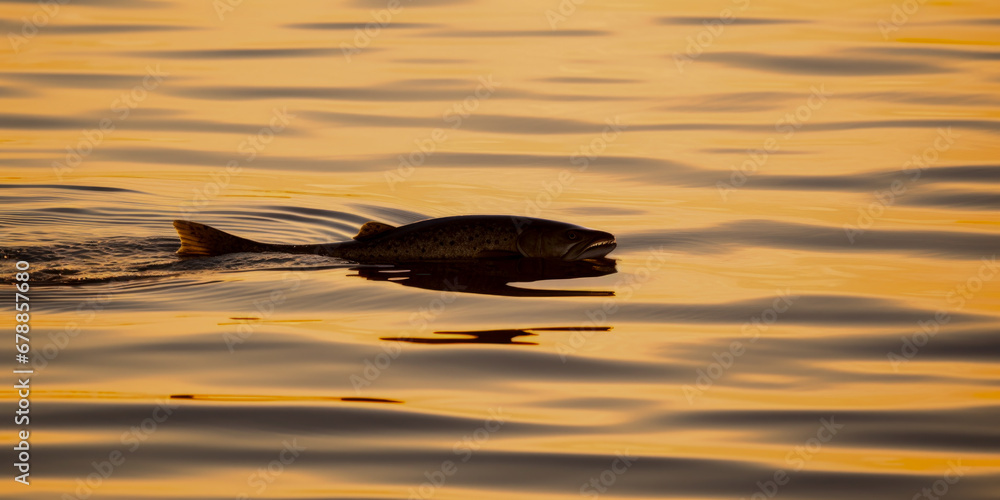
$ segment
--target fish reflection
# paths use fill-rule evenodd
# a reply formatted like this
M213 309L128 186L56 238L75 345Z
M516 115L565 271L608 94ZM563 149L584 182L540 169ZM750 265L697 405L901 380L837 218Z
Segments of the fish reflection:
M392 341L398 341L425 344L497 344L520 345L539 345L535 342L515 341L517 337L537 336L536 331L610 331L612 327L608 326L596 327L587 327L549 327L518 329L483 330L477 331L434 331L435 335L457 335L461 337L427 338L399 337L384 337L379 340Z
M570 261L536 258L512 258L491 260L426 262L394 265L387 267L362 267L352 268L357 272L356 276L375 281L390 281L401 285L433 290L504 296L533 297L603 296L613 296L615 292L600 290L564 290L523 288L509 285L512 283L605 276L616 272L616 260L604 258Z

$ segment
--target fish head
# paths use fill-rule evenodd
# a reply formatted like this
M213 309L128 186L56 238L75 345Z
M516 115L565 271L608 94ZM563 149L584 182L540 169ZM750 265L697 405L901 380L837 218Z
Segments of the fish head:
M518 236L517 247L521 254L526 257L558 259L569 261L576 261L603 257L616 248L616 241L614 235L606 232L555 221L533 219L523 227Z

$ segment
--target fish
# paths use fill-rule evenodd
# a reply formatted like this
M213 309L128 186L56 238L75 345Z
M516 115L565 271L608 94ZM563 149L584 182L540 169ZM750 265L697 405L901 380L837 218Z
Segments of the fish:
M616 238L610 233L552 220L504 215L465 215L429 219L397 227L377 221L365 222L351 241L294 245L263 243L236 236L200 223L177 219L173 223L182 243L177 253L184 256L211 256L242 252L274 252L323 255L364 264L385 264L433 261L490 259L522 257L574 261L604 257L617 247Z
M507 259L491 259L488 266L481 260L453 261L431 261L372 266L360 265L350 268L357 273L350 275L372 281L379 281L429 290L500 296L527 297L542 297L615 296L612 290L594 290L564 289L556 287L531 288L528 283L551 280L567 280L579 278L598 277L616 273L616 260L606 258L595 258L573 261L522 257Z

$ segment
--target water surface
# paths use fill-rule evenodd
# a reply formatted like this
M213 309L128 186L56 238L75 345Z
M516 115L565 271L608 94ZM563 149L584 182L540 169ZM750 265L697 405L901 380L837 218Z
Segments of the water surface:
M1000 196L997 8L993 3L821 2L405 2L198 2L92 0L66 3L50 14L34 2L4 1L0 27L7 39L0 76L0 250L4 277L17 259L31 262L31 487L5 480L1 498L534 498L910 498L994 499L1000 491L1000 284ZM171 220L191 219L264 242L317 243L349 239L368 219L397 224L460 214L506 214L563 220L615 233L615 265L539 281L531 266L472 277L468 269L386 269L306 255L237 255L180 259ZM5 416L2 442L12 447L17 426ZM16 392L2 389L4 414L13 416ZM46 23L24 31L33 15Z

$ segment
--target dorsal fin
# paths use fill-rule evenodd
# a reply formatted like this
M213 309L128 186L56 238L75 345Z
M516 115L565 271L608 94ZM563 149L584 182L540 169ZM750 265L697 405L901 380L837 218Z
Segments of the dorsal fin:
M358 234L352 238L355 240L363 240L371 238L384 232L397 228L394 226L380 222L370 221L364 224L359 230Z
M258 249L264 245L244 238L238 237L206 225L190 221L180 220L174 220L173 224L181 240L181 246L176 253L184 255L198 255L211 256L246 251L262 251Z

